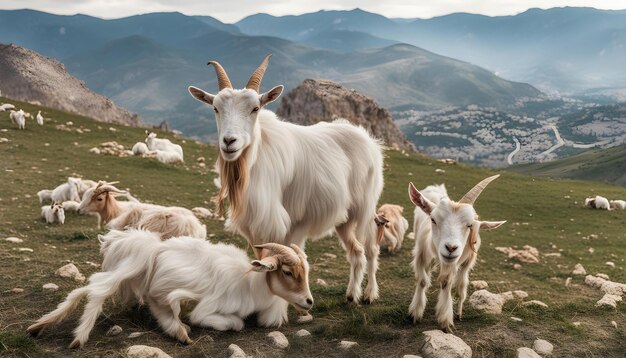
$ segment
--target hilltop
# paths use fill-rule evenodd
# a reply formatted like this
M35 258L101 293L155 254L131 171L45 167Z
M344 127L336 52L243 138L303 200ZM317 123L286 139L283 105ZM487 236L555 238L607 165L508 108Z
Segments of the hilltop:
M51 119L42 127L28 123L25 131L15 130L4 112L0 114L0 137L9 139L0 145L0 168L3 184L0 189L0 277L4 278L0 302L0 356L119 356L124 348L134 344L156 345L174 357L223 356L229 344L234 343L256 356L296 356L337 357L346 354L337 349L338 340L348 339L360 344L349 353L358 356L379 356L417 354L424 338L420 332L438 328L434 316L435 289L431 290L424 320L414 325L406 315L415 284L410 265L413 241L407 238L398 254L381 254L379 278L382 299L371 305L351 306L343 303L349 268L337 238L329 238L307 243L307 255L312 267L310 281L315 303L312 323L295 324L295 313L290 312L290 323L278 329L287 335L291 344L284 353L267 344L267 333L274 330L256 327L254 318L248 319L243 332L218 332L197 327L192 328L193 345L183 346L164 336L145 308L106 305L88 344L80 350L67 350L79 313L74 314L68 322L47 331L38 339L28 337L24 330L32 321L55 307L78 283L55 276L54 271L71 260L87 276L98 270L86 261L100 263L95 217L68 214L65 226L45 225L39 218L38 190L55 186L76 173L90 179L120 180L120 188L127 188L141 200L167 205L210 207L210 198L217 191L212 183L214 175L209 169L217 154L216 149L169 133L158 134L181 144L185 151L185 164L168 166L151 159L132 157L122 158L92 154L88 150L102 142L114 140L128 147L146 136L142 129L99 123L81 116L44 108L44 116ZM626 304L620 303L616 310L594 307L602 293L583 284L583 277L571 275L573 266L580 262L589 273L606 273L613 281L626 282L625 263L626 252L625 239L626 212L603 212L583 208L581 201L586 196L600 194L611 198L626 197L626 189L611 185L571 180L551 180L502 171L502 176L485 190L476 204L477 211L485 220L509 220L501 229L483 233L478 264L469 279L487 281L491 292L525 290L530 298L546 302L548 308L521 306L519 299L505 303L502 315L481 314L466 303L463 322L456 322L455 334L471 346L475 356L514 356L518 347L530 346L535 338L543 338L555 344L554 356L586 356L618 357L623 355L626 321ZM451 197L458 198L481 179L497 172L460 164L446 165L420 155L386 150L385 188L380 202L399 203L410 222L413 209L406 195L407 182L411 181L420 188L432 183L445 182ZM541 254L538 264L523 264L518 271L512 261L494 247L533 245ZM246 249L244 240L223 230L223 220L206 220L211 242L227 242ZM82 133L59 130L55 126L72 121L70 127L90 129ZM114 337L106 336L106 331L114 324L122 326L124 333ZM294 337L295 332L303 327L313 334L303 341ZM55 292L44 291L42 285L52 281L61 287ZM33 113L41 107L18 102L17 106ZM25 240L20 245L3 240L9 235ZM199 156L206 157L207 169L196 164ZM138 338L126 338L130 332L146 332ZM566 277L573 277L571 286L565 287ZM326 280L328 287L317 284L317 279ZM545 253L559 253L560 257L547 257ZM14 293L9 290L20 287L23 293ZM20 251L19 247L30 248L34 252ZM511 321L512 316L522 318L521 322ZM615 262L615 267L606 266L607 261ZM610 321L616 321L618 329L612 327Z

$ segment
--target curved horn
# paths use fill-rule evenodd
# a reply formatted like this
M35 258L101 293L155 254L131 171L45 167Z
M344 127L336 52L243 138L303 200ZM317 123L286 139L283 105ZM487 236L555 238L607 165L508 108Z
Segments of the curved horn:
M219 88L220 91L225 88L233 88L231 83L224 69L218 62L214 61L209 61L207 65L213 65L215 69L218 80L218 84Z
M254 90L258 93L260 93L260 87L262 79L269 63L269 59L273 55L269 54L264 59L258 67L253 73L247 83L245 88Z
M499 177L499 174L487 178L478 183L459 200L459 203L464 203L468 204L473 205L475 201L481 193L487 186L491 182Z
M268 243L260 245L256 245L255 248L258 248L270 250L274 254L280 256L285 263L290 265L299 263L300 259L294 251L287 246L275 243Z
M121 194L125 194L129 193L127 191L123 191L118 189L112 185L111 184L113 183L105 183L104 185L97 187L97 189L98 193L107 192L111 192Z

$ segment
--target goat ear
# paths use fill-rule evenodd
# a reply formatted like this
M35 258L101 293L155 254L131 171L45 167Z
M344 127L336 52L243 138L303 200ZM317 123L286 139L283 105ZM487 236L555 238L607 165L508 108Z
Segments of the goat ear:
M507 222L505 221L480 221L480 229L483 230L488 230L495 229Z
M284 86L280 85L271 89L271 90L260 95L260 102L261 106L264 106L278 99L282 92L284 88Z
M213 100L215 96L199 88L193 86L189 86L188 89L189 93L196 99L202 102L206 103L210 105L213 105Z
M262 272L276 271L277 267L276 260L268 260L266 257L265 259L259 260L255 260L251 262L252 268L253 271Z
M422 209L425 213L430 215L435 206L432 202L425 197L416 189L412 183L409 183L409 189L408 187L409 196L410 200L418 207Z

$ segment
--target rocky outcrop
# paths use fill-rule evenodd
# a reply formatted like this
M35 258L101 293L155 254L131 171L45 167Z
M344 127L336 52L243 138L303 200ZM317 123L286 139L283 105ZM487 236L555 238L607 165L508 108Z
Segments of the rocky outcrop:
M302 84L285 95L277 112L279 116L291 122L303 125L311 125L323 121L329 122L339 118L344 118L355 124L363 126L377 138L382 140L387 146L397 149L415 151L415 147L406 137L395 124L388 110L378 106L374 100L354 90L345 88L334 82L327 80L320 80L306 79Z
M22 101L40 104L40 105L86 116L102 122L113 123L134 126L139 126L141 123L137 115L117 106L109 99L92 91L81 81L69 74L62 63L54 59L43 56L36 52L13 44L0 44L0 90L3 96Z

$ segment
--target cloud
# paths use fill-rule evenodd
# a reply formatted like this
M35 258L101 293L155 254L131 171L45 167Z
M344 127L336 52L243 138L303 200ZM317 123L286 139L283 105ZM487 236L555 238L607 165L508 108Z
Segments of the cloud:
M314 2L287 0L230 0L226 1L182 0L175 1L165 0L76 0L69 1L48 0L2 0L1 9L16 9L27 8L59 14L72 14L81 13L104 18L119 18L142 13L178 11L190 15L209 15L229 23L235 22L246 16L262 12L277 16L302 14L322 10L350 10L358 7L364 10L381 14L391 18L427 18L444 15L455 12L465 12L482 14L490 16L518 14L532 7L545 8L568 6L593 7L605 9L625 9L626 5L623 0L605 0L601 2L593 0L436 0L429 1L401 0L376 1L372 0L318 0Z

